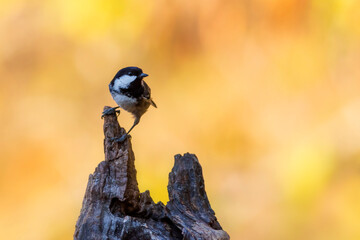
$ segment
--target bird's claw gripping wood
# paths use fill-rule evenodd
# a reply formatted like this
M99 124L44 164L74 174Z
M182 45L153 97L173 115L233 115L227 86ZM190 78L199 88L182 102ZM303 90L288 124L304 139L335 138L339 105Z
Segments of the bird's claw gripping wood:
M120 114L120 110L115 110L120 107L118 106L116 107L110 108L103 111L102 114L101 118L103 119L105 115L109 115L117 113L115 114L119 115Z

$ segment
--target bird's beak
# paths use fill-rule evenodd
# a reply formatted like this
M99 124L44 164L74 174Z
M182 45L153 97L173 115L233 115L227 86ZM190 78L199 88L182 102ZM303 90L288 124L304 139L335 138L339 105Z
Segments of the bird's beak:
M141 73L140 77L141 77L144 78L142 77L147 77L148 75L149 74Z

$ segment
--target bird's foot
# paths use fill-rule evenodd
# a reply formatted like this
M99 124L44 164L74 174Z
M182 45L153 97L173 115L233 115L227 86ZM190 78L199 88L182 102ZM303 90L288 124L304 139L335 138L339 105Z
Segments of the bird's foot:
M129 135L127 134L122 135L121 137L117 138L111 138L111 140L115 142L120 143L125 141Z
M102 118L106 115L109 115L117 113L118 115L120 112L120 110L115 110L120 107L118 106L116 107L110 108L103 111L102 114L101 118Z

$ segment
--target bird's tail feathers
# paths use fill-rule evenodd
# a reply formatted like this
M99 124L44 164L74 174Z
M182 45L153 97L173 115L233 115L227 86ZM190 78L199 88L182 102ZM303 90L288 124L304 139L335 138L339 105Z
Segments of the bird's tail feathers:
M157 106L153 100L151 99L150 98L151 105L156 108L157 108Z

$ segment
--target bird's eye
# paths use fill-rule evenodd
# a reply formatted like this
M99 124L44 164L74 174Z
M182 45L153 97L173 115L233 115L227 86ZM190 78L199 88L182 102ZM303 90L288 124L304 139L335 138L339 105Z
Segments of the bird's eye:
M132 72L128 72L128 75L131 76L133 75Z

